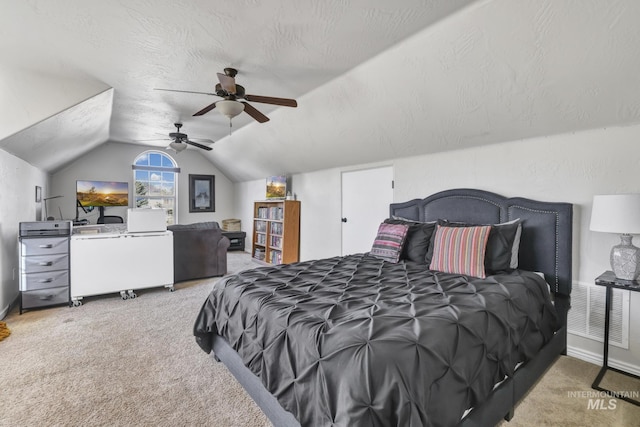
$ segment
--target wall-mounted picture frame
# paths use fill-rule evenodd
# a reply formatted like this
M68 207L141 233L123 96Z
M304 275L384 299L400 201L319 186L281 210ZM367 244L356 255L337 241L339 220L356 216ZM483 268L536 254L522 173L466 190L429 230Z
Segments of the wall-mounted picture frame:
M189 212L215 212L215 175L203 175L189 174Z
M35 202L38 203L42 201L42 190L40 186L35 186Z

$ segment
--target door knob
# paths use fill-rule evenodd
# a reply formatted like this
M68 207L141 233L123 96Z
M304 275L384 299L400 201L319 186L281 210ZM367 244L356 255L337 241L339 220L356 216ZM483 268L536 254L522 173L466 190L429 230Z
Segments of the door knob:
M347 218L343 218L340 220L344 223L348 222L347 221Z

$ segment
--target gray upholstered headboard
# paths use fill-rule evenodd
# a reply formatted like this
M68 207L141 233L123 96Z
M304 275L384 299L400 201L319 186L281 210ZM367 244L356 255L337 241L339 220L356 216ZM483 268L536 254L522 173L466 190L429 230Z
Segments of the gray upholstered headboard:
M421 221L429 221L440 219L478 224L492 224L504 222L519 218L523 221L522 233L519 254L519 269L542 272L554 292L566 295L571 294L572 272L572 203L541 202L523 198L506 198L494 193L472 189L454 189L437 193L424 199L415 199L407 202L390 204L390 215Z

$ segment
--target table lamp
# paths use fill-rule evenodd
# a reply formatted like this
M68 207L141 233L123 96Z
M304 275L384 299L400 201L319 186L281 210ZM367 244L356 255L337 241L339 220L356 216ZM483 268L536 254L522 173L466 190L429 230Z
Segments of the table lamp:
M615 195L594 195L593 200L590 230L599 232L620 233L621 243L612 248L610 257L611 267L615 275L619 279L632 281L637 279L640 272L640 249L632 244L632 234L640 234L640 194L619 194Z

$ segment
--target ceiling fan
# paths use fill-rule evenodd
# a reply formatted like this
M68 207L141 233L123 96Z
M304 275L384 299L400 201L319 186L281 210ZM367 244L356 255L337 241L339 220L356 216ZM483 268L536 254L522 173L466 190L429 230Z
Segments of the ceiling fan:
M210 104L194 114L193 116L201 116L216 108L224 115L231 119L243 111L262 124L270 119L246 101L262 103L282 106L297 107L297 102L293 99L270 97L246 94L243 86L235 83L235 77L239 71L233 68L224 68L224 74L217 73L219 81L215 87L215 93L168 89L155 89L158 90L209 95L219 96L224 99ZM242 98L245 101L237 101Z
M182 123L173 123L176 128L176 132L169 133L169 139L141 140L139 141L171 141L167 149L172 149L177 152L180 152L187 148L187 145L191 145L196 147L207 151L211 151L213 149L210 147L200 143L208 143L212 144L214 141L210 139L202 139L188 138L188 135L180 132L180 128L183 126Z

